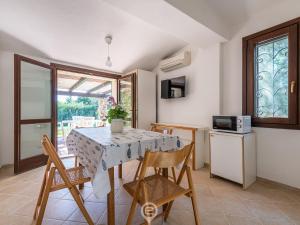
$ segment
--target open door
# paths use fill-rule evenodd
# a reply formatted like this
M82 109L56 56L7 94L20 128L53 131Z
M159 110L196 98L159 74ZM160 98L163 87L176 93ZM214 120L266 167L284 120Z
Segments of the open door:
M47 158L43 153L43 151L40 140L44 134L48 135L54 143L55 138L55 92L55 80L53 77L51 66L41 62L28 58L19 55L15 55L15 127L14 137L15 143L14 169L15 173L20 173L46 164Z
M128 113L128 117L126 121L125 126L128 127L136 128L137 126L137 119L136 90L136 73L132 73L124 76L118 80L119 94L118 103L120 103L125 109Z

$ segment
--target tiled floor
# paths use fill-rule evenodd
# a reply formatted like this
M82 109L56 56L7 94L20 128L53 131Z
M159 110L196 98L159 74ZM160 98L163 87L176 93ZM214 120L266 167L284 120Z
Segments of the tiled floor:
M300 225L300 192L295 191L262 182L258 182L246 191L243 191L240 186L217 178L210 179L207 168L193 172L193 178L197 194L202 225ZM39 190L44 167L16 176L12 176L12 168L0 169L0 225L25 225L34 224L32 217L34 208ZM83 225L85 221L68 191L63 190L52 194L46 210L44 222L45 225ZM124 167L124 179L120 181L116 179L116 225L125 225L131 201L131 199L121 187L122 183L130 181L132 178L138 162L129 162ZM85 204L91 216L96 224L106 224L106 198L100 199L96 199L93 195L91 185L87 184L82 192L85 199ZM191 202L186 196L176 200L167 224L178 225L194 225ZM143 221L137 210L135 224ZM154 224L163 224L159 218ZM73 163L66 160L66 164Z

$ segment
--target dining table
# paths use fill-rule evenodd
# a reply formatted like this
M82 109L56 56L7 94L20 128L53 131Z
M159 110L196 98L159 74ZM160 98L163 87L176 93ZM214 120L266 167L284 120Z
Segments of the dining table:
M107 194L107 221L108 225L115 225L115 185L114 170L115 166L119 166L120 169L123 163L142 158L147 150L154 151L175 151L183 147L186 143L177 136L140 129L130 128L124 128L123 133L112 133L109 127L98 127L96 128L77 128L72 130L68 136L66 142L68 149L74 152L75 156L77 156L80 164L85 167L86 170L92 181L93 194L98 198L100 198ZM164 176L168 175L167 169L163 169Z

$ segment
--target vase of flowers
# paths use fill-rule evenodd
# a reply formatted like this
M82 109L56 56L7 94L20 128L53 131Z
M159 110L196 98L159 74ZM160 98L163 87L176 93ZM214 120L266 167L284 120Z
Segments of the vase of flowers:
M111 132L114 133L119 133L123 132L124 122L124 121L128 114L122 106L115 103L114 99L110 99L110 100L112 104L111 108L108 110L107 117L108 123L112 124L111 125ZM111 98L113 98L112 96Z

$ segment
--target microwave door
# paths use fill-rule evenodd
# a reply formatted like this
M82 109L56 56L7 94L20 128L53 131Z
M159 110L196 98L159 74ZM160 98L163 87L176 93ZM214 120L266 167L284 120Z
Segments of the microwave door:
M236 117L215 117L213 123L214 129L222 130L227 131L237 131L237 128Z

